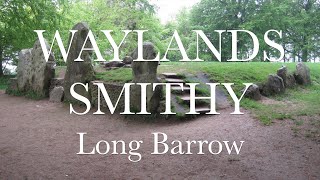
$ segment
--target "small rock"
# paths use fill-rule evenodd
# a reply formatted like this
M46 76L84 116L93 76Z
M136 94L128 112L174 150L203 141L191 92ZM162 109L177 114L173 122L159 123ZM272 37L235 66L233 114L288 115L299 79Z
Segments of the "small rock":
M127 64L131 64L133 60L134 59L130 56L126 56L123 60L123 63Z
M54 88L50 93L50 97L49 101L52 102L61 102L63 101L64 93L64 88L62 86L58 86Z
M259 99L260 101L262 97L260 93L259 86L255 84L252 84L248 89L245 94L245 97L258 101ZM243 89L242 92L244 91Z
M266 82L263 86L262 84L261 92L263 95L268 96L276 94L284 93L285 91L285 87L283 81L283 80L280 76L276 75L269 75L267 83Z
M105 68L117 68L125 66L125 63L117 61L109 61L111 62L106 62L104 65Z

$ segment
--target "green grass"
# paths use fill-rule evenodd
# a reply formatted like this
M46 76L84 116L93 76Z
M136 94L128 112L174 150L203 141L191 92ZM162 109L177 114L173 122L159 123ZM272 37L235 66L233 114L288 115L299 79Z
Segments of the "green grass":
M40 100L45 98L45 95L41 95L33 91L27 91L29 92L25 92L25 96L30 99L36 100Z
M7 76L0 76L0 90L5 90L6 89L8 85L9 79L15 77L13 76L9 76L5 75Z
M15 77L11 75L7 75L5 76L1 76L0 79L0 90L6 90L6 93L16 96L26 96L28 98L36 100L39 100L44 98L44 96L39 95L36 93L31 91L25 92L19 92L21 91L7 89L10 78L14 78Z
M243 107L252 111L256 117L258 119L265 125L269 125L275 120L293 119L293 110L288 110L287 107L282 104L277 104L269 105L263 104L260 102L255 101L250 99L244 98L241 102L241 107Z
M14 90L8 89L7 88L6 93L14 96L24 96L30 99L36 100L40 100L46 98L44 95L40 95L37 93L33 91L22 92L17 90Z
M292 89L286 89L286 92L283 94L274 96L272 97L268 97L280 103L268 105L248 99L242 100L241 106L252 111L261 122L266 125L269 125L276 119L280 120L285 119L290 119L295 121L300 116L315 116L320 115L320 84L317 83L317 81L313 81L313 85L307 86L298 86Z
M103 80L103 81L123 83L130 82L132 79L132 70L129 68L120 68L122 69L111 70L103 72L97 72L96 74L96 78L99 80Z
M164 63L159 66L159 73L166 72L189 73L193 74L198 72L202 72L207 73L211 80L216 82L225 83L235 83L234 88L235 92L240 92L244 87L243 83L261 83L266 81L269 74L275 74L278 69L283 65L283 63L244 62L227 63L211 62L172 62L168 63ZM289 63L284 64L289 68L289 72L293 72L295 69L295 63Z
M174 72L179 74L183 74L188 73L193 74L199 72L204 72L208 74L211 80L218 82L227 83L235 83L234 87L235 91L240 91L243 87L242 82L251 82L255 83L264 82L269 74L273 74L280 68L283 63L263 63L259 62L233 63L203 62L169 62L167 63L161 63L158 69L159 74L166 72ZM132 80L132 74L131 69L121 68L116 70L101 72L97 73L96 77L101 80L112 82L127 82ZM293 71L295 68L295 64L291 63L290 64L286 63L285 65L289 68L289 71ZM312 71L316 69L316 67L313 67Z

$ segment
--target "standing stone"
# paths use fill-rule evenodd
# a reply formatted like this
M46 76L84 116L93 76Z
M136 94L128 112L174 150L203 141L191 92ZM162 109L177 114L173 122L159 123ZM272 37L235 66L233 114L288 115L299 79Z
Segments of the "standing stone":
M286 81L287 71L288 71L286 66L282 66L281 68L277 70L277 75L283 79L284 86L285 84L286 86Z
M49 94L49 89L51 80L55 75L54 64L55 66L55 60L53 54L50 54L48 61L45 60L42 48L39 40L35 42L33 49L28 49L22 50L19 54L19 59L17 71L17 85L20 92L31 92L36 94L36 96L43 97L47 97ZM49 52L49 46L46 41L46 47Z
M70 93L70 87L75 83L84 83L84 84L88 83L94 79L94 72L91 60L92 51L84 50L81 55L82 62L75 62L74 60L78 58L86 39L89 29L88 25L84 23L77 23L72 29L77 31L74 36L72 42L69 53L67 61L67 68L65 76L64 85L65 95L64 100L71 101L75 101L75 100ZM79 94L85 97L89 98L89 92L87 92L83 86L75 86L74 90ZM85 48L92 48L92 43L88 40L85 45ZM71 33L69 39L69 44L71 40Z
M55 64L55 60L53 54L50 54L48 61L47 63L45 59L44 58L43 51L40 44L40 41L37 41L34 46L31 53L32 53L32 64L31 66L33 71L33 75L31 79L32 84L32 88L31 88L34 92L38 93L38 95L47 97L49 94L49 90L51 79L54 78L55 74L55 70L54 68ZM49 51L50 47L46 42L46 47Z
M147 94L146 92L147 100L147 111L153 113L157 112L160 102L162 95L162 86L157 86L154 91L153 88L153 83L157 83L159 82L158 78L157 77L157 72L158 62L154 61L143 61L145 62L139 61L133 61L132 64L133 79L133 83L152 83L152 84L147 87ZM137 86L132 86L131 100L131 104L133 108L139 112L141 104L141 90L140 86L136 85ZM156 56L156 54L154 46L152 43L147 42L143 44L143 58L146 60L153 60ZM138 58L138 48L136 48L132 55L133 60Z
M62 86L58 86L54 88L50 93L50 97L49 101L52 102L62 102L63 100L64 92L64 88Z
M296 66L296 71L294 75L295 78L297 83L301 85L307 85L311 84L310 69L303 63L298 63Z
M285 91L285 87L283 81L283 80L280 76L276 75L269 75L267 83L266 83L262 86L261 93L266 96L268 96L276 94L284 93Z
M18 91L24 92L25 91L26 91L32 71L31 70L31 64L32 58L31 54L32 48L30 49L24 49L19 52L19 56L18 54L19 59L17 67L17 81Z
M284 86L287 88L291 88L295 86L295 80L293 75L292 74L288 74L288 71L286 66L281 67L277 72L277 75L283 79Z

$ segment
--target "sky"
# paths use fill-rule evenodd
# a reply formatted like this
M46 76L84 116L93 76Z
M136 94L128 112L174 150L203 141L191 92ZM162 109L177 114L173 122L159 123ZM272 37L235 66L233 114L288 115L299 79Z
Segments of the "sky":
M169 21L174 19L175 16L179 11L180 10L185 7L188 8L192 7L192 6L198 2L200 2L200 0L150 0L151 3L156 5L159 8L157 14L160 19L162 24L164 24Z

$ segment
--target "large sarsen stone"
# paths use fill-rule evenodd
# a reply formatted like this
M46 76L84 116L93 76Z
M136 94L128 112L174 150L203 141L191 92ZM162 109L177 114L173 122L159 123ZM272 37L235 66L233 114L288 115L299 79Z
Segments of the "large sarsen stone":
M160 62L154 61L133 61L132 63L133 83L151 83L151 85L147 87L147 94L146 92L147 100L147 111L153 113L157 112L160 102L162 94L162 88L163 87L159 86L154 90L153 89L153 83L158 83L159 81L157 77L157 71L158 63ZM140 109L141 103L141 90L140 86L136 85L132 87L131 100L131 104L135 110L139 111L141 108ZM143 44L143 58L146 60L153 60L156 56L157 55L155 51L154 45L151 43L147 42ZM132 54L132 56L133 60L137 59L138 55L138 49L136 49Z
M294 75L297 83L301 85L307 85L311 84L310 69L303 63L298 63L296 66L296 71Z
M64 87L65 93L64 100L71 101L75 101L75 100L70 93L70 87L75 83L88 83L94 79L94 72L91 60L92 51L87 51L89 50L82 51L81 56L82 62L73 61L78 58L84 44L89 31L88 25L84 23L77 23L72 29L77 31L74 36L72 42L69 53L67 61L67 68L64 81ZM89 92L88 92L81 86L75 86L75 92L85 97L90 98ZM92 48L92 43L88 40L85 45L85 48ZM71 33L69 39L69 45L71 40Z
M26 92L31 91L40 97L47 97L49 94L49 89L51 80L55 75L54 64L55 66L55 60L53 54L50 54L48 61L46 61L39 40L35 42L33 49L26 49L22 50L19 54L19 59L17 71L17 81L18 91L22 92ZM46 41L46 47L49 52L49 46Z

